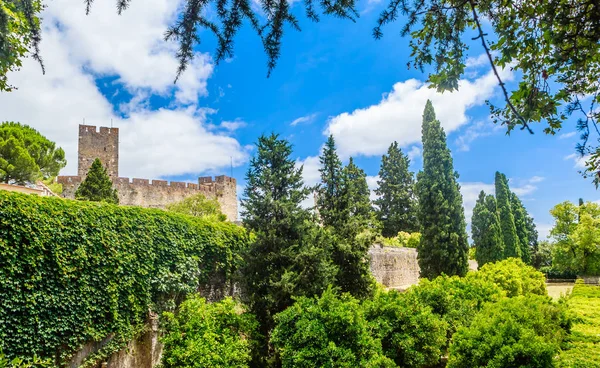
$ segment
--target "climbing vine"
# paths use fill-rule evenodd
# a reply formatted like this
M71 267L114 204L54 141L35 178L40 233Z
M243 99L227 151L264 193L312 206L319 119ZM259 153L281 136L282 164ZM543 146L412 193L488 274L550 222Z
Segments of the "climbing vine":
M222 283L229 283L241 260L241 255L250 238L244 229L233 224L191 217L158 210L32 196L0 191L0 319L0 346L7 358L35 355L42 358L51 358L57 366L66 365L76 351L88 342L112 338L114 349L120 348L113 342L126 341L144 322L149 310L159 311L170 309L187 294L208 287L217 280Z

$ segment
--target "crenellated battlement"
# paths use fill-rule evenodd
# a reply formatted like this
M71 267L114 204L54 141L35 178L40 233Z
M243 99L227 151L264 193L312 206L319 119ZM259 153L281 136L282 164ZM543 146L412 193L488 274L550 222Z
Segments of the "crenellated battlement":
M113 183L113 187L117 190L120 204L147 207L154 207L163 208L169 204L180 201L192 195L203 193L206 197L218 199L223 211L231 221L235 221L237 217L236 179L224 175L213 177L198 177L198 184L178 181L155 180L136 178L118 177L119 128L98 127L91 125L79 125L78 176L58 176L57 182L63 185L63 196L67 198L74 198L75 191L84 179L92 163L96 158L100 159Z

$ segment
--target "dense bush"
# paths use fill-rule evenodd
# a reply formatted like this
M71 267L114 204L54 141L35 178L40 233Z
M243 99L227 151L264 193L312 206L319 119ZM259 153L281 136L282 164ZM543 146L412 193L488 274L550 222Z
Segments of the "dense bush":
M311 298L301 297L292 305L275 317L276 325L271 338L271 342L278 353L284 368L313 367L395 367L394 363L383 355L381 342L370 334L369 324L365 317L360 302L346 293L339 297L329 288L324 292L320 298Z
M7 357L39 355L43 358L52 357L60 365L87 341L98 341L114 333L112 348L118 342L126 342L144 321L149 308L159 309L208 284L209 280L225 280L236 270L242 251L248 243L248 236L244 229L229 223L218 223L163 211L24 195L0 191L0 299L0 345Z
M553 366L553 359L559 350L560 343L569 327L569 321L563 308L552 302L550 298L536 295L530 295L503 299L497 303L487 304L480 313L476 315L470 326L460 328L453 337L449 352L448 368L481 367L519 367L544 368Z
M421 234L417 232L410 233L401 231L395 237L387 238L381 236L377 237L376 241L380 242L382 245L390 247L401 247L416 248L420 241Z
M561 271L556 269L551 266L545 266L540 268L540 272L544 274L547 279L576 279L577 277L576 273L575 273L571 271Z
M447 324L438 316L432 313L431 309L395 291L386 292L380 291L371 299L364 302L365 315L371 326L372 334L381 341L384 355L393 360L397 366L406 368L428 366L438 363L442 355L446 340L446 332Z
M488 263L481 268L478 272L473 272L468 275L468 278L475 279L481 279L493 282L505 291L508 297L533 294L540 295L547 295L544 275L533 267L526 265L520 258L510 258L494 263Z
M503 295L502 290L495 284L487 280L476 278L440 276L431 281L424 279L420 281L419 285L411 287L406 294L408 298L414 300L414 303L421 303L431 308L432 312L444 320L447 324L446 339L447 337L447 344L454 333L459 327L468 325L472 319L481 309L485 303L499 300Z
M227 298L217 303L207 303L204 298L194 295L181 304L180 310L176 315L170 312L164 312L163 317L165 335L160 339L163 343L162 366L166 368L203 367L223 367L240 368L247 367L251 359L251 339L257 328L257 322L253 316L243 312L242 306Z

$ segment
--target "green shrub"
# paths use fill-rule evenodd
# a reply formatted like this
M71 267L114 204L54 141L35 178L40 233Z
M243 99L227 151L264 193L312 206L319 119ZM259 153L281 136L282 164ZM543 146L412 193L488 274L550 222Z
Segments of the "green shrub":
M388 238L380 236L376 240L382 244L382 245L390 247L401 247L416 248L420 241L421 234L417 232L411 233L400 231L396 237Z
M547 295L544 275L531 266L526 265L521 259L515 258L510 258L497 262L485 264L479 271L469 273L467 277L471 279L481 279L493 282L505 291L508 297L533 294L540 295Z
M553 366L553 359L559 351L560 344L569 326L569 322L565 315L565 311L556 304L552 303L550 298L536 295L531 295L512 298L506 298L496 303L487 304L468 327L461 327L453 337L449 352L448 368L481 367L501 367L506 368L515 367L545 368Z
M547 279L576 279L577 277L576 273L575 273L571 271L561 271L556 269L551 266L542 266L544 267L540 267L539 271L543 273Z
M11 360L14 356L29 356L54 357L60 365L87 341L98 341L114 333L112 348L116 348L116 342L125 343L142 325L150 308L159 311L212 282L228 280L241 260L240 255L249 241L244 229L229 223L214 222L164 211L26 195L0 191L0 299L0 346Z
M165 334L161 339L163 343L162 366L166 368L203 367L233 367L242 368L247 367L251 359L251 338L257 329L258 324L252 314L244 313L241 305L235 303L231 298L227 298L220 302L214 303L208 303L198 295L194 295L181 304L179 311L176 315L167 311L163 315Z
M327 289L320 298L298 298L294 304L275 316L276 325L270 340L276 351L279 355L284 368L315 367L394 367L394 363L383 355L380 341L372 337L360 303L348 294L344 294L340 297L336 296L332 289Z
M371 326L372 334L381 341L384 355L393 360L397 366L406 368L428 366L438 364L446 344L446 334L447 324L442 319L431 312L431 308L425 306L395 291L379 291L373 299L364 302L365 315Z
M431 308L432 312L442 318L447 324L446 338L447 338L446 346L454 333L460 326L468 326L473 318L481 309L486 302L491 302L499 300L503 295L502 290L495 284L487 280L476 278L470 278L454 276L450 277L444 275L438 277L431 281L425 279L421 279L418 285L411 287L406 293L407 297L415 301L413 303L420 303Z

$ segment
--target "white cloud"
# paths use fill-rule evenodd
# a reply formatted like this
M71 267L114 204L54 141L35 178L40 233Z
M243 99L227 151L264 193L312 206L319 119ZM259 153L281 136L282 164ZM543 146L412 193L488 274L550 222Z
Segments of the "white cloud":
M85 17L81 3L68 4L61 0L49 3L44 15L42 50L46 66L46 75L42 75L38 65L30 58L25 60L21 71L10 74L9 80L20 88L14 92L0 94L0 108L3 120L19 121L33 127L65 149L68 165L61 174L76 174L78 127L84 120L87 125L108 126L112 124L120 129L120 176L154 178L171 175L228 172L231 157L235 166L246 160L248 150L226 134L215 133L216 127L208 123L206 115L213 110L173 105L171 109L150 110L144 97L151 95L151 91L173 88L167 76L174 73L176 64L169 62L174 60L165 50L157 46L162 35L149 20L160 21L153 13L162 13L172 8L165 0L153 0L149 3L133 2L153 9L148 10L132 8L131 13L136 15L136 21L129 20L137 29L130 29L111 17L104 19L109 29L104 42L99 38L96 51L89 45L81 45L82 40L94 41L96 36L87 34L106 29L104 25L98 25L103 14L101 2L95 3L93 16ZM100 92L95 83L95 78L101 70L122 73L119 80L138 92L130 102L117 106L128 115L125 119L115 114L115 108ZM130 36L137 40L143 36L157 41L156 45L144 39L142 43L130 46L145 55L150 55L148 64L137 65L138 72L121 63L138 63L138 57L122 49L121 40L128 45ZM179 92L196 96L204 87L184 83L176 87ZM113 42L115 51L109 53L116 59L110 62L105 55L98 55L98 50L106 50L106 42ZM81 13L71 15L84 19L85 25L78 20L68 20L66 14L71 14L72 8L80 9ZM203 81L192 66L190 75ZM66 24L57 25L64 18Z
M320 174L319 170L321 166L318 156L310 156L303 159L298 159L296 162L297 167L303 166L303 178L305 186L314 186L320 182Z
M317 115L317 113L313 113L315 114L312 114L300 117L296 119L290 123L290 126L295 126L300 124L309 123L313 121Z
M381 178L377 175L378 176L367 176L366 181L367 179L367 184L370 191L370 197L371 201L373 201L379 197L375 194L375 189L379 188L378 187L377 180L378 182Z
M489 66L489 59L486 53L484 53L474 57L470 57L466 59L465 63L465 67L468 68L477 68L483 66Z
M574 153L564 157L565 160L572 160L574 163L574 167L578 169L584 169L586 166L586 161L589 160L590 156L588 155L582 156L578 154Z
M576 132L570 132L566 133L560 134L558 138L561 139L565 139L570 138L576 135Z
M334 134L340 155L344 157L360 154L368 156L381 154L385 152L390 143L395 140L403 147L421 140L421 127L423 110L428 99L432 101L438 117L447 134L457 129L469 121L465 111L474 106L480 105L492 96L497 85L497 81L494 75L490 72L472 81L462 79L459 83L459 92L438 93L423 82L413 79L394 84L392 91L384 96L378 104L348 112L343 113L330 119L324 134ZM509 72L502 72L503 80L510 80L513 75Z
M471 143L478 138L492 135L496 131L502 129L502 127L498 125L494 125L491 121L478 121L474 123L469 125L463 134L458 137L455 142L458 147L458 151L469 151Z
M134 93L141 89L147 89L154 93L168 95L174 91L177 102L190 103L196 102L199 96L207 95L206 82L214 69L208 54L195 53L195 58L180 78L177 84L173 84L176 74L178 62L175 56L177 45L163 40L165 30L175 19L181 1L156 0L132 1L128 9L118 16L113 1L97 1L93 3L90 14L86 17L84 2L77 0L55 0L47 3L47 7L42 15L44 28L60 29L61 43L68 47L69 54L78 64L99 76L118 76L117 83L121 83ZM41 46L44 58L56 50L43 41ZM47 65L47 72L52 73L56 65Z
M408 152L407 153L408 158L412 161L411 162L418 158L422 155L421 148L417 146L412 146Z
M237 119L233 121L224 121L220 124L220 128L221 127L228 131L232 132L244 127L247 125L245 122L240 119Z
M545 177L538 176L534 176L529 179L529 181L532 183L537 183L541 182L545 180Z

